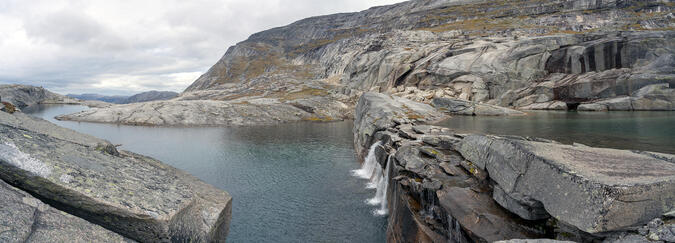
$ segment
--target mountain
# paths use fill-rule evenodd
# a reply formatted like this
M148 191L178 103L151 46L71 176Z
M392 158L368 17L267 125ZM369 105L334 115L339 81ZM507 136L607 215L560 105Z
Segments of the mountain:
M101 101L118 104L122 104L130 96L105 96L105 95L86 93L88 94L68 94L65 96L69 97L84 100L96 100Z
M124 102L125 104L151 101L160 100L166 100L174 98L178 96L179 94L175 92L169 91L149 91L133 95L125 99Z
M543 109L564 110L573 109L596 110L674 110L675 94L671 88L675 83L675 29L672 2L653 0L558 0L552 1L530 0L503 1L467 0L414 0L397 4L372 8L361 12L336 14L307 18L288 25L260 32L229 48L221 59L174 100L186 103L196 100L212 100L209 105L235 107L243 112L229 115L249 118L255 122L258 112L245 112L261 106L281 106L295 109L296 118L279 122L298 120L335 120L352 118L356 101L363 92L370 91L386 93L430 104L434 98L448 98L524 110ZM100 110L96 112L121 113L119 122L133 124L138 121L124 121L139 106L116 110ZM96 119L97 115L93 113L76 119ZM657 84L646 94L637 90ZM148 116L172 116L176 115L155 113ZM183 116L197 111L185 110Z
M96 100L108 102L110 103L121 104L144 102L159 100L166 100L174 98L179 95L178 93L169 91L147 91L149 92L144 92L130 96L107 96L96 94L79 94L81 95L73 94L67 94L68 97L80 99L85 100Z

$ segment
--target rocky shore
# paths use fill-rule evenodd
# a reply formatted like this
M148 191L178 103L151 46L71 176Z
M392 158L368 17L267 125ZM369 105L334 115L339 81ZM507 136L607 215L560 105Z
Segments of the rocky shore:
M231 214L231 197L225 192L205 183L186 173L148 157L126 151L117 150L115 146L106 141L57 126L46 121L17 112L12 113L0 112L0 192L0 215L4 219L0 226L0 242L42 242L47 241L88 242L224 242L228 233Z
M389 173L387 204L390 213L387 234L388 242L487 242L518 239L550 239L580 242L671 242L675 240L675 155L650 152L595 148L577 144L570 145L542 139L511 136L506 137L475 134L458 134L447 128L424 124L442 118L444 111L421 103L377 93L366 93L359 100L355 113L354 140L358 158L362 160L375 160L380 167ZM374 156L366 156L370 151Z

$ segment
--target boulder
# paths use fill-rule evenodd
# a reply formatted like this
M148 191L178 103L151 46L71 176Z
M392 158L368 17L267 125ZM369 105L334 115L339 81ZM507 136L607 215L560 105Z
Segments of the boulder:
M224 240L228 232L231 213L231 198L227 193L205 183L186 173L148 157L124 151L118 151L106 141L59 127L46 121L21 114L0 113L0 178L25 191L58 205L66 212L88 220L127 237L141 242L182 241L207 242Z
M27 193L16 188L0 180L0 220L0 242L12 243L27 242L78 242L82 243L91 242L135 242L100 226L54 208Z
M512 198L526 205L533 201L541 203L548 213L557 219L590 233L618 230L645 223L675 209L675 159L673 155L568 145L480 135L471 135L463 139L458 146L458 151L467 159L482 169L486 169L493 180ZM508 209L514 212L520 212L521 208L517 205ZM510 207L511 203L506 203L501 206Z

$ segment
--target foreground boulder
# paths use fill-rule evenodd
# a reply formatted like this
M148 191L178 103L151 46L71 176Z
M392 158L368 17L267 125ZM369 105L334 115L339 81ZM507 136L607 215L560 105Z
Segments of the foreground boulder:
M25 242L131 242L133 241L100 226L64 212L56 209L46 204L27 193L15 188L0 179L0 220L0 242L14 243Z
M224 240L228 232L231 213L231 198L227 193L205 183L186 173L148 157L124 151L119 151L109 142L62 128L48 122L19 113L11 114L0 112L0 179L37 197L62 210L95 223L131 239L143 242L176 241L205 242Z
M423 104L403 99L394 100L367 94L361 97L357 110L354 130L355 146L365 153L368 148L373 149L377 163L390 173L387 190L387 205L390 213L387 230L388 242L489 242L518 239L539 239L535 240L517 240L512 242L548 242L545 238L581 242L603 241L608 242L624 242L669 241L675 223L672 219L675 208L675 156L667 154L590 147L578 144L568 145L545 139L502 136L459 134L448 128L422 124L428 119L402 120L387 114L405 113L405 107L415 107ZM427 110L427 117L433 117L433 110ZM390 106L380 102L394 102ZM383 107L387 107L387 113L382 113Z

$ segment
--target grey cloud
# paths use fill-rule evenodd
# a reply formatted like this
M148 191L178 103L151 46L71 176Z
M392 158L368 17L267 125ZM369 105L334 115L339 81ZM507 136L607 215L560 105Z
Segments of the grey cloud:
M155 89L169 89L180 92L193 81L188 78L205 71L221 57L228 47L246 39L251 34L274 27L286 25L306 17L339 12L363 10L372 5L397 2L402 0L381 0L369 2L361 0L329 1L303 0L206 0L184 1L179 0L133 1L124 2L98 0L86 1L75 0L29 1L7 0L10 2L0 1L0 18L11 18L20 21L21 26L9 26L8 30L24 29L11 34L17 36L26 35L27 40L22 43L3 44L0 39L0 64L6 63L0 69L0 82L14 82L41 85L59 92L95 92L107 94L127 94L130 92L111 84L111 79L132 84L140 91ZM125 8L140 11L140 17L120 12L106 12L105 17L92 13L91 9L104 9L112 4L124 4ZM12 61L13 55L22 57L23 62Z

